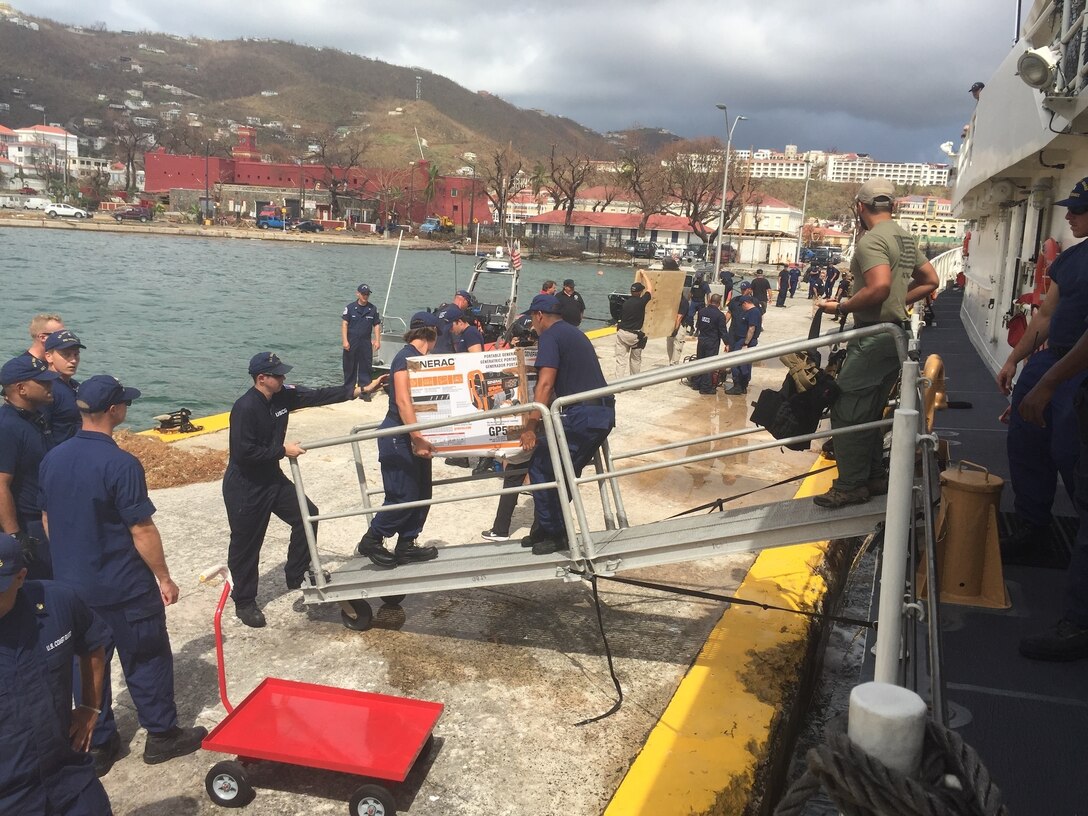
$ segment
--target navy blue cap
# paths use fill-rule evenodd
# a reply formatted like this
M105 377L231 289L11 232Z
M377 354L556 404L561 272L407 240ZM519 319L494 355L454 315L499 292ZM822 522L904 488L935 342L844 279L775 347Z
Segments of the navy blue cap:
M640 282L636 282L632 283L630 289L632 295L637 294L645 289L645 285Z
M460 320L465 319L465 312L461 309L455 306L448 306L444 311L444 319L450 323Z
M27 564L22 543L12 535L0 533L0 592L8 591L15 577Z
M473 299L473 295L468 291L463 289L456 292L456 296L460 296L470 303Z
M749 281L743 281L738 285L741 291L747 290L751 290L752 287Z
M358 294L365 295L371 294L371 289L366 283L358 285L357 290Z
M98 413L106 410L112 406L134 400L141 396L141 392L137 389L123 386L121 382L111 375L95 375L81 383L77 391L76 404L82 412L91 413Z
M752 296L748 295L737 295L730 301L739 304L748 303L754 305L754 300Z
M45 362L29 354L23 354L10 360L0 368L0 385L5 386L32 380L42 382L54 380L60 378L57 373L50 370Z
M425 311L421 311L414 314L409 323L410 329L414 329L428 327L439 328L439 321L437 316L430 312Z
M565 279L563 282L563 287L568 287L568 286L573 288L575 285L575 281L572 279Z
M557 314L561 314L561 307L557 298L553 295L538 294L533 298L528 311L532 312L537 311L544 313Z
M284 363L274 352L261 352L251 358L248 369L249 375L254 376L261 374L285 375L292 370L293 367Z
M44 342L44 350L47 351L59 349L76 348L86 349L86 346L81 343L80 338L75 335L70 330L64 329L51 333Z
M1088 176L1077 183L1068 197L1060 201L1055 202L1055 206L1074 207L1083 207L1088 206Z

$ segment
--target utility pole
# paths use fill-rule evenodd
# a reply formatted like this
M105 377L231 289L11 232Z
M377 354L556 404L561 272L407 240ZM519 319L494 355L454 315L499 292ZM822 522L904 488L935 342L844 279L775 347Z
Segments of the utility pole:
M202 221L207 222L209 215L210 181L209 170L210 140L205 140L205 193L204 202L202 210Z
M803 243L805 220L805 215L807 207L807 196L809 183L811 172L811 167L810 163L806 161L805 166L805 184L800 226L797 245L795 255L795 262L799 262L801 249Z
M730 127L727 106L723 104L717 104L716 107L724 112L727 137L724 158L723 182L720 206L720 215L718 231L718 237L713 274L717 276L720 270L722 250L725 228L725 210L728 187L728 180L732 133L739 121L747 119L743 116L737 116Z

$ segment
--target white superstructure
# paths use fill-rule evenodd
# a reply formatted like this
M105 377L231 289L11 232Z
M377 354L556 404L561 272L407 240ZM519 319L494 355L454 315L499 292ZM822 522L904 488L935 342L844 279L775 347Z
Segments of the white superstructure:
M1079 179L1088 174L1088 139L1079 134L1088 129L1088 104L1084 14L1073 15L1077 3L1072 0L1036 0L1022 27L1021 36L981 94L958 155L958 169L952 198L955 215L968 220L969 238L964 270L966 276L963 319L973 343L995 371L1004 363L1010 349L1006 339L1008 319L1031 306L1014 303L1019 295L1036 290L1038 255L1049 237L1066 247L1073 239L1060 209L1051 204L1065 197ZM1037 77L1041 89L1030 88L1024 79Z

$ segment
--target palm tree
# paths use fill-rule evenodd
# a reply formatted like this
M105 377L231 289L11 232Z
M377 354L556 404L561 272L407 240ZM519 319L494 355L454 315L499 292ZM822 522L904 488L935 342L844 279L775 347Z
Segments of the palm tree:
M430 206L436 194L436 186L437 180L440 174L437 166L433 161L428 164L427 173L427 182L424 193L427 213L430 213Z

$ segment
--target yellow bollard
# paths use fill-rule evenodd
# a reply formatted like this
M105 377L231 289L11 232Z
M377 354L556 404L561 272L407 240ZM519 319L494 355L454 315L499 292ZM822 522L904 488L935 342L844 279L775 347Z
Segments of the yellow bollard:
M944 367L943 361L939 355L933 354L927 356L922 376L929 384L925 387L923 395L923 406L927 432L932 432L934 417L936 410L947 408L947 398Z
M998 530L997 512L1004 481L980 466L969 462L959 462L954 469L949 469L941 475L942 497L937 522L937 559L940 582L940 598L942 602L991 608L1009 608L1011 604L1003 579ZM919 597L927 597L928 581L923 560L918 572Z

